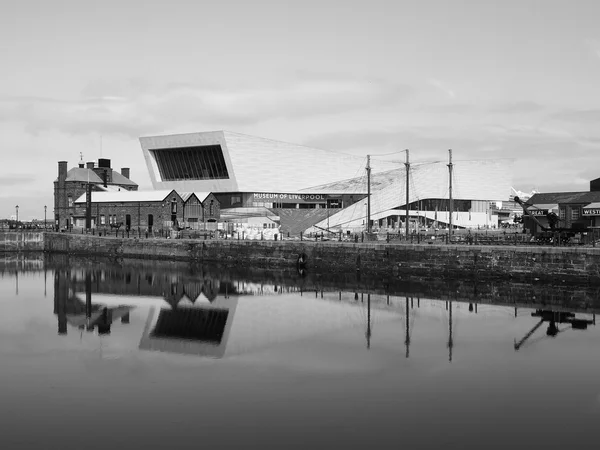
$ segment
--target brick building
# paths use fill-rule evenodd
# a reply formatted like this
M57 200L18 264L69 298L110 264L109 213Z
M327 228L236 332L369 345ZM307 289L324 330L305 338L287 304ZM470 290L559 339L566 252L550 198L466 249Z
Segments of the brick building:
M205 229L216 230L218 221L220 217L220 203L212 193L204 192L188 192L180 194L184 202L184 207L183 224L185 228L196 229Z
M203 228L216 229L220 213L219 203L211 193L186 193L181 195L174 190L140 191L130 191L124 190L107 192L95 191L91 193L91 221L92 227L106 233L113 229L122 227L127 231L155 233L170 230L175 227L198 229ZM74 201L74 217L85 218L87 210L85 193Z
M80 209L75 206L75 200L85 194L88 184L93 192L104 192L137 191L138 185L129 179L130 173L130 168L122 168L120 173L113 170L109 159L99 159L97 164L93 162L81 163L76 167L68 169L68 161L58 161L58 177L54 183L54 198L55 230L66 229L75 226L85 227L85 214L80 214Z
M529 213L533 215L545 226L549 226L546 215L550 212L557 213L559 220L558 227L571 229L600 228L600 190L596 191L592 190L588 192L535 193L527 202L530 206L528 208ZM542 230L532 219L524 216L524 228L534 235Z

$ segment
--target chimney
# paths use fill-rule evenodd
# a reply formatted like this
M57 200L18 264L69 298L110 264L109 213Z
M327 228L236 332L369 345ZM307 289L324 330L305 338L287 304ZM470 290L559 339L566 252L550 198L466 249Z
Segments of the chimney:
M111 160L109 159L101 158L99 159L98 160L98 167L105 168L111 168Z
M102 173L103 186L106 187L107 187L108 177L108 170L106 169L104 169Z
M125 178L130 179L130 168L121 168L121 176L122 174Z
M93 162L87 162L86 164L86 168L89 169L94 169L95 163Z
M68 163L67 161L59 161L58 164L58 180L59 182L63 182L66 180Z
M84 163L82 162L81 161L78 165L79 168L84 168Z

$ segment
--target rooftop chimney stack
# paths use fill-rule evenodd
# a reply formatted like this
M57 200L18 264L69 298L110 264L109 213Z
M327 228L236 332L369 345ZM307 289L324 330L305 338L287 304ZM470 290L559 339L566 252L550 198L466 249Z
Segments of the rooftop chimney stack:
M59 161L58 164L58 180L59 182L63 182L66 180L68 168L68 162L66 161Z
M89 169L94 169L95 163L93 162L87 162L86 164L86 168Z
M130 168L121 168L121 176L122 174L125 178L130 179Z
M111 168L111 159L101 158L99 159L98 160L98 167L105 168Z
M79 168L84 168L84 163L82 162L81 161L78 165Z

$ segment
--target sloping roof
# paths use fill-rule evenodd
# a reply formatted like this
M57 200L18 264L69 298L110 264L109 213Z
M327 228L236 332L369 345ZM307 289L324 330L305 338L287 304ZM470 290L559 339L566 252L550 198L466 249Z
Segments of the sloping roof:
M499 160L465 161L454 162L453 181L453 199L460 200L504 201L508 199L512 178L512 160L506 159ZM409 202L425 199L449 199L449 172L445 162L432 163L411 165L409 181ZM406 205L406 168L399 168L384 173L372 175L371 192L371 214L373 219L377 214ZM328 219L330 227L359 225L366 216L365 200L357 202L315 225L326 228ZM355 192L364 192L364 176L353 180L348 180L344 182L348 194ZM318 187L323 192L328 192L326 185Z
M559 208L557 203L545 204L541 204L535 203L528 207L528 209L544 209L551 210Z
M308 187L353 178L364 169L365 157L341 153L226 131L215 131L159 136L140 137L140 141L153 186L158 189L173 188L179 191L240 192L297 192ZM158 165L152 151L156 150L219 145L223 152L223 156L230 179L162 181ZM373 172L389 169L389 165L373 168Z
M137 186L137 183L134 182L124 176L120 173L114 170L112 172L112 183L122 185Z
M66 181L88 182L95 183L102 183L102 179L91 169L83 168L76 167L69 170L67 173Z
M204 202L204 200L212 193L210 192L183 192L179 194L184 202L186 202L193 194L197 197L200 202Z
M526 202L529 204L540 204L563 203L570 204L598 202L600 201L600 191L585 191L581 192L573 192L551 193L536 193Z
M594 202L584 206L584 209L600 209L600 202Z
M129 202L162 202L174 191L170 190L144 191L132 191L122 190L124 191L112 192L92 192L92 203L106 203ZM85 193L74 202L77 203L85 203L86 198Z
M323 181L333 181L347 179L355 176L358 169L365 164L365 158L361 157L258 137L225 131L223 132L240 191L248 191L269 192L276 187L278 191L286 191L295 192L307 187L323 183Z
M76 167L70 169L67 173L66 181L68 181L98 183L103 183L103 180L92 169ZM136 186L138 185L118 172L111 169L112 173L112 182L106 184L115 184L127 186Z

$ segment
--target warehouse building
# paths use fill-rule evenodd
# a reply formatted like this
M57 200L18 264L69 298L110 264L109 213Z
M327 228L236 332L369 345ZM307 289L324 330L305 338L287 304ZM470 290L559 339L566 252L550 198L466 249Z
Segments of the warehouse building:
M210 193L193 192L180 194L174 190L157 190L150 191L92 192L89 204L91 211L91 227L105 232L123 227L125 231L147 232L151 234L155 234L173 229L190 229L194 230L203 229L216 230L220 215L220 208L218 200ZM85 218L87 210L86 194L82 194L75 202L74 215L77 219Z

